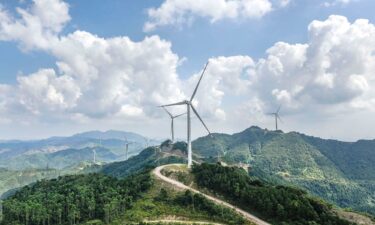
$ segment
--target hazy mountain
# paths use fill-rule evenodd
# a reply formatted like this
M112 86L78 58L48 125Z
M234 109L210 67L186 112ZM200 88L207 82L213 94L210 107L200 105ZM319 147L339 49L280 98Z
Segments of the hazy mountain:
M294 132L286 133L279 131L269 131L256 127L252 127L234 135L220 134L213 134L214 138L208 137L202 137L193 142L194 153L201 157L212 160L216 160L218 156L224 161L230 163L245 163L250 165L252 173L262 178L280 183L291 183L304 188L312 193L337 204L343 207L351 207L358 210L371 212L375 215L375 141L368 141L362 140L355 142L343 142L335 140L328 140L317 138Z
M147 144L152 145L158 143L157 141L148 139L138 134L129 132L111 130L106 132L96 131L92 131L81 133L68 137L52 137L47 139L31 141L4 141L0 142L0 167L23 169L32 168L44 168L50 157L54 158L54 153L70 149L83 149L101 145L100 146L109 150L117 157L104 158L103 161L123 160L125 156L125 137L132 143L129 147L129 155L137 155ZM21 159L27 162L24 164L18 161ZM80 159L87 160L87 157L77 157Z

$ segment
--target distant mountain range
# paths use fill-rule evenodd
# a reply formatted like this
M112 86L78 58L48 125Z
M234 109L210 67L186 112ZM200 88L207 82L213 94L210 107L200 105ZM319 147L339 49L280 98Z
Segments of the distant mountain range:
M250 165L251 173L263 179L277 183L293 184L306 189L311 193L337 204L342 207L351 207L357 210L370 212L375 215L375 140L362 140L355 142L345 142L334 140L327 140L309 136L295 132L285 133L281 131L270 131L255 126L233 135L223 134L213 134L213 138L206 136L193 141L193 150L197 158L202 158L213 161L220 160L230 163L244 163Z
M83 161L93 161L93 150L97 148L97 160L103 162L108 162L124 160L125 154L125 138L134 144L129 145L129 155L136 155L149 144L152 145L160 143L158 141L152 140L135 133L111 130L105 132L97 131L92 131L81 133L68 137L52 137L47 139L31 141L4 141L0 142L0 167L19 170L34 168L45 168L47 165L52 168L61 169L78 164Z

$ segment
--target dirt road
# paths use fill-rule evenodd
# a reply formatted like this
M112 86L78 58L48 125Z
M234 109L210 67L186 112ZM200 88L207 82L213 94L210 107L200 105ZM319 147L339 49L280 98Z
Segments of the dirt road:
M162 171L165 167L173 165L177 165L178 166L180 164L172 164L168 165L165 165L157 167L153 172L153 174L162 180L178 188L185 190L189 190L195 193L196 193L200 194L213 201L221 205L225 206L234 210L241 215L252 222L259 225L270 225L270 224L245 211L242 210L237 207L230 204L214 197L210 196L188 186L184 185L184 184L172 179L165 176L161 174L161 169Z

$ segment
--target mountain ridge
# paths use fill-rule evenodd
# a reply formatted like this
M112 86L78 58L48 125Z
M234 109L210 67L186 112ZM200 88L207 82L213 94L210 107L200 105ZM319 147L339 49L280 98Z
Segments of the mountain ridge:
M244 163L250 165L251 172L266 179L273 179L279 182L284 182L299 186L318 196L328 200L343 207L349 207L368 212L375 213L375 179L375 164L375 140L361 140L354 142L344 142L336 140L328 140L294 132L271 131L257 127L251 127L233 135L222 134L212 134L213 138L207 136L199 138L193 142L193 152L205 158L218 158L228 163Z

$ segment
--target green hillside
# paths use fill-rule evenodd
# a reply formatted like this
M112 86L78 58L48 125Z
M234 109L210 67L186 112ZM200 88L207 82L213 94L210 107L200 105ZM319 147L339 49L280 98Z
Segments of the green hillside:
M13 193L13 189L16 189L37 181L43 179L51 179L56 177L59 176L60 172L52 169L46 170L37 169L21 171L15 171L3 169L0 169L0 199L4 198L10 194Z
M214 134L214 138L208 137L200 138L193 142L193 149L195 153L207 159L217 159L218 154L220 159L228 163L245 163L251 167L251 173L266 180L280 183L293 184L306 189L313 194L328 200L342 207L350 207L358 210L375 214L375 163L375 141L343 142L312 137L294 132L288 133L264 130L257 127L252 127L234 135Z
M142 224L146 220L152 221L173 218L188 221L207 221L207 225L216 222L231 225L253 225L231 210L215 204L198 194L177 191L173 188L152 177L149 170L145 170L139 173L131 175L123 179L119 179L101 174L73 175L61 177L48 181L41 181L32 186L23 188L14 195L4 201L4 213L2 225L14 225L27 224L31 225L46 224L80 224L111 225Z
M158 147L148 147L139 154L130 158L126 161L117 162L106 165L103 167L102 172L107 175L118 177L124 177L130 174L143 170L144 168L167 164L172 163L180 163L185 162L185 159L176 154L172 154L173 151L169 151L167 152Z
M199 221L205 224L217 223L231 225L254 225L231 209L208 200L203 195L177 189L173 186L160 180L152 175L150 168L140 172L121 178L99 174L73 175L65 176L50 180L42 180L30 186L26 186L12 196L4 200L2 225L19 225L24 224L33 225L46 224L53 225L57 224L108 225L145 224L149 221L160 221L155 224L164 224L162 221ZM250 176L243 170L239 168L224 167L216 164L204 164L193 167L192 174L185 169L178 173L184 173L184 178L191 178L192 186L197 186L211 195L216 195L249 212L253 213L274 224L299 224L304 225L317 224L348 225L352 223L340 218L329 204L311 197L300 189L277 185L273 185ZM168 173L172 177L177 170L173 169L164 173ZM191 224L187 222L183 224Z

